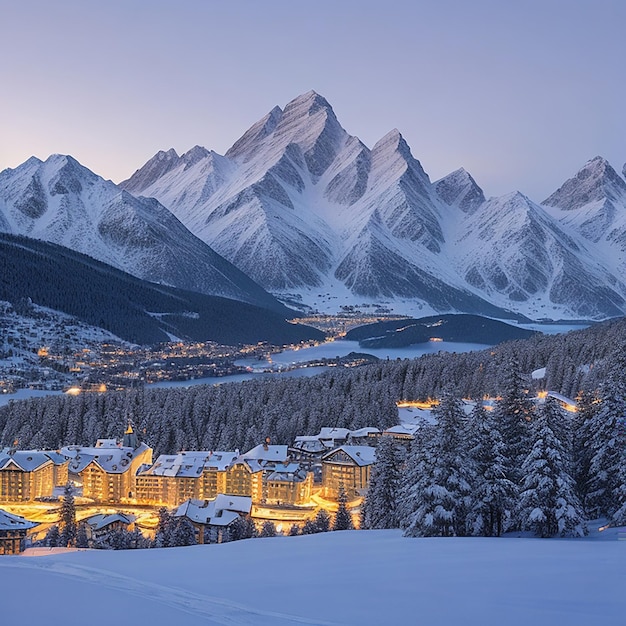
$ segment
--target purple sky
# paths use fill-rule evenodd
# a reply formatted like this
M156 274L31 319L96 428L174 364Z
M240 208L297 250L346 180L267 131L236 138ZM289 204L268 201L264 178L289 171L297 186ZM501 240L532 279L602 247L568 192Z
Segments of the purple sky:
M540 202L593 156L604 155L620 172L626 158L626 36L626 3L622 0L375 0L105 0L0 0L3 27L0 41L1 120L0 169L17 166L33 154L43 159L52 153L69 153L97 173L119 183L159 150L174 147L180 154L198 143L222 153L255 121L277 104L281 105L312 88L328 98L344 128L371 146L391 128L398 128L433 180L463 165L490 196L518 189Z

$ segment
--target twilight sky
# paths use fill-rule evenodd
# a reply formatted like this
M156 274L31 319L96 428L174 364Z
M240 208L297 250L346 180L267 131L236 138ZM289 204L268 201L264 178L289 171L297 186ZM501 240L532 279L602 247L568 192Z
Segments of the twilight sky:
M0 169L17 166L33 154L45 160L51 153L71 154L96 173L119 183L159 150L174 147L180 154L198 143L223 154L248 127L277 104L281 106L312 88L327 98L345 129L371 147L388 130L398 128L433 181L462 165L472 173L489 197L518 189L540 202L593 156L604 155L620 172L626 159L626 1L620 0L231 0L0 0L3 28L0 37Z

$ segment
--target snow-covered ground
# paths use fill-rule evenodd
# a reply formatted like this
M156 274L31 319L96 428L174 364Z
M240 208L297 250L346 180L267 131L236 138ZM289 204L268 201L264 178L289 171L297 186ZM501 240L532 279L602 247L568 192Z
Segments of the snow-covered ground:
M38 558L0 557L0 588L2 592L2 624L61 623L65 626L109 626L113 623L145 623L154 626L181 624L188 626L211 626L217 624L279 626L285 624L402 625L531 626L623 625L626 612L626 541L617 541L617 533L602 534L608 541L516 539L406 539L397 531L348 531L305 536L247 540L227 544L124 552L84 551L56 554Z

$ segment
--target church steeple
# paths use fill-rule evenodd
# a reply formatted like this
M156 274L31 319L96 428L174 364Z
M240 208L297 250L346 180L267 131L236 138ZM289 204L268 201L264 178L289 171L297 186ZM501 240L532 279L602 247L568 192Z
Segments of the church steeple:
M129 419L127 428L124 434L122 443L123 447L129 447L135 449L139 448L139 440L132 427L130 420Z

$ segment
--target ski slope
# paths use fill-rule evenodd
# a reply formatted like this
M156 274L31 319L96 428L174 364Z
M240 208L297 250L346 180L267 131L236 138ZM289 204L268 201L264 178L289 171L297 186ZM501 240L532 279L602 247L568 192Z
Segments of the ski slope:
M160 625L211 626L216 624L278 626L290 624L379 625L387 624L472 625L482 626L623 625L626 612L626 567L626 541L618 541L616 530L609 530L586 540L546 540L519 538L406 539L397 531L347 531L305 536L247 540L228 544L134 551L83 551L52 553L40 558L0 557L0 587L2 591L2 624L61 623L65 625L109 626L114 622Z

